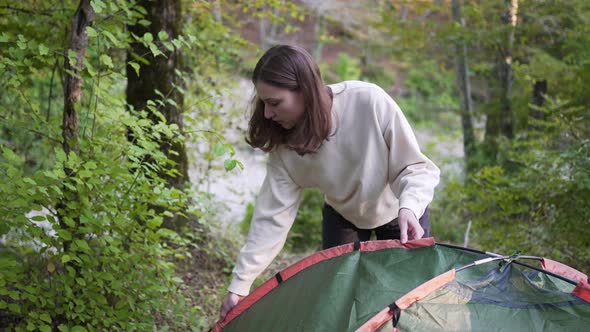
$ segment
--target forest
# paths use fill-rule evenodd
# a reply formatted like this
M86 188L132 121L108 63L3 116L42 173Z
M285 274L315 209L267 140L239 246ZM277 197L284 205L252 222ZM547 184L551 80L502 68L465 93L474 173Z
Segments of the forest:
M244 142L252 90L250 76L259 56L273 44L288 43L304 46L320 65L325 83L362 79L377 84L395 99L415 130L422 149L443 171L429 212L435 241L510 255L516 252L555 259L588 274L590 267L590 93L584 92L590 84L590 2L586 0L266 0L37 0L1 1L0 11L0 331L205 331L216 322L240 246L244 244L257 192L265 172L265 154L254 150ZM305 189L300 209L283 251L255 286L286 266L320 248L323 196L318 190Z

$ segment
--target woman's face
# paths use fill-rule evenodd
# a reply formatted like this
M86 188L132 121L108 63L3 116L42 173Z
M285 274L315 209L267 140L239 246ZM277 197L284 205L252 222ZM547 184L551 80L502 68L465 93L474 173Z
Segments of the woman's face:
M277 123L286 129L290 129L294 127L301 118L304 112L304 101L301 93L288 90L288 89L277 87L261 81L260 81L255 84L256 94L264 104L264 117Z

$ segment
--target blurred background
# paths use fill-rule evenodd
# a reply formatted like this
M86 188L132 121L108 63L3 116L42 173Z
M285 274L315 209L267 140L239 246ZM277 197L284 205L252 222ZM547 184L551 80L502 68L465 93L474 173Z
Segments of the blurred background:
M265 175L266 155L249 147L244 141L253 89L249 76L259 57L271 46L282 43L302 45L316 58L326 84L347 80L365 80L381 86L399 104L414 129L423 151L443 170L430 211L435 240L508 255L518 252L555 259L587 273L590 269L590 93L590 1L500 0L489 1L445 0L296 0L241 0L189 1L185 0L47 1L26 0L17 2L0 1L0 244L0 327L47 331L122 330L205 331L215 321L239 250L247 234L256 195ZM320 248L322 195L308 188L283 253L257 281L256 286L281 269Z

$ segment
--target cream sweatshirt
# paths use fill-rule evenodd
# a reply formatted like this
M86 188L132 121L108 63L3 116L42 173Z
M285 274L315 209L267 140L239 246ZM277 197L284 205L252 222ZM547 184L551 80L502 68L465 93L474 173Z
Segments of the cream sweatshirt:
M332 115L334 120L333 133L323 144L317 153L300 156L295 152L282 146L274 149L269 155L266 176L258 196L247 241L241 250L233 274L233 279L228 290L239 295L247 295L254 280L270 263L283 247L290 228L296 216L300 201L301 189L312 187L319 188L325 197L325 201L348 220L361 229L372 229L387 223L397 217L400 208L409 208L419 219L433 198L434 187L438 184L440 171L435 164L422 154L412 129L398 106L386 92L376 85L358 81L346 81L329 86L333 93Z

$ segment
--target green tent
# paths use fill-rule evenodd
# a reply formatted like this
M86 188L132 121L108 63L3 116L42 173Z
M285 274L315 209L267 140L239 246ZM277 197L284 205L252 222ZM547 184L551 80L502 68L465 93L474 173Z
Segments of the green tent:
M582 331L590 329L590 291L588 276L565 265L543 258L517 255L505 256L436 243L430 238L401 243L397 240L357 242L321 251L302 260L277 274L245 298L222 320L213 327L213 331L392 331L397 328L401 331Z

